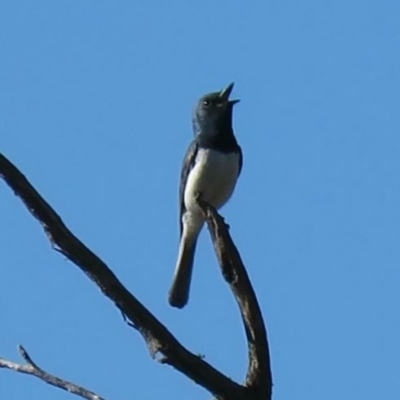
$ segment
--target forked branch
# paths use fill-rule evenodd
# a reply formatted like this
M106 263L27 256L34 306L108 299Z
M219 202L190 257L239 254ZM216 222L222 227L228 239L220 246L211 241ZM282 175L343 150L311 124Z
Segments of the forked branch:
M88 400L105 400L105 399L94 393L80 386L50 374L42 369L34 362L25 349L21 345L18 348L22 357L26 362L25 364L21 364L10 361L0 357L0 368L9 369L21 373L34 376L53 386L57 387L81 397Z
M144 339L153 357L158 354L163 363L169 364L209 391L220 400L270 400L272 384L268 346L265 329L258 303L240 256L221 217L209 206L202 204L211 233L215 249L225 278L234 294L240 308L248 342L249 356L249 365L245 383L241 385L235 382L196 355L186 349L153 314L136 299L123 285L103 261L80 241L65 225L59 216L34 188L20 171L5 157L0 152L0 176L23 202L29 211L41 224L53 247L63 254L83 271L119 309L133 327L138 330Z

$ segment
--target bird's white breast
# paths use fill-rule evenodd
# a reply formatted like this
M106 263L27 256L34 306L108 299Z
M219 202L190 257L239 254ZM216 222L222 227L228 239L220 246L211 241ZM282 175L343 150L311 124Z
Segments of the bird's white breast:
M189 174L184 194L184 198L185 208L189 211L193 211L197 208L195 197L197 193L201 194L202 199L218 209L229 199L232 194L235 187L239 171L239 153L222 153L218 151L209 149L199 149L195 160L195 164Z

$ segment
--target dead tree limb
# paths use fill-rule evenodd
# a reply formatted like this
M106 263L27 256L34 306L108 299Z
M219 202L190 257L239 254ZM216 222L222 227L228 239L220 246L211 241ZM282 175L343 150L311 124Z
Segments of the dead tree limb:
M245 386L254 392L255 398L266 399L270 399L272 395L272 378L269 349L266 330L260 308L253 288L239 253L229 233L228 228L223 219L211 206L204 202L200 198L197 200L203 212L207 222L223 277L229 285L239 307L245 330L248 346L248 365Z
M264 325L255 295L239 255L220 216L205 204L203 207L223 273L231 288L239 305L247 336L249 353L249 367L244 386L235 382L196 355L186 349L153 314L138 301L123 285L103 261L80 241L66 226L58 215L29 182L26 178L5 156L0 153L0 176L23 202L29 211L41 224L54 249L60 252L80 268L120 310L131 326L138 330L144 339L153 357L159 354L162 362L170 365L206 389L219 399L228 400L271 400L271 376L268 347Z
M25 364L21 364L10 361L0 357L0 368L12 370L21 373L34 376L51 385L62 389L88 400L105 400L104 398L80 386L55 376L45 371L36 364L29 355L22 345L18 347L21 356L26 362Z

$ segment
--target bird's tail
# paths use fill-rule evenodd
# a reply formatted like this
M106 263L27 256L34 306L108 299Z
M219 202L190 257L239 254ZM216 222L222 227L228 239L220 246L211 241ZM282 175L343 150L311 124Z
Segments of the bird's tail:
M172 307L183 308L188 302L193 266L195 250L197 240L188 240L182 235L179 251L178 259L175 270L171 287L169 293L169 302Z

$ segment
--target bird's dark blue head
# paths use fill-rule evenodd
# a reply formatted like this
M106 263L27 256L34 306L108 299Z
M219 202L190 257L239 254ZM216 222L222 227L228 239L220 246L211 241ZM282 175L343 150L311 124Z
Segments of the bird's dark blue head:
M235 83L232 83L219 92L215 92L207 94L200 98L195 107L193 114L193 127L195 135L199 135L216 136L233 134L232 123L232 116L233 106L240 100L229 100L229 97Z

